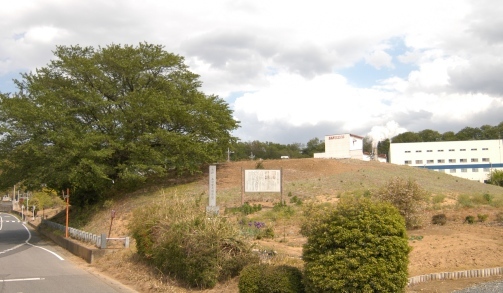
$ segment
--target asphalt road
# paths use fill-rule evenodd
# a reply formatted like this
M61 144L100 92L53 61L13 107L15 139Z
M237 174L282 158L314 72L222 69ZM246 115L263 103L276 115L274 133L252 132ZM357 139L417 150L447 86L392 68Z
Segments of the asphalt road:
M26 293L33 292L40 293L69 292L73 293L92 292L114 293L119 292L136 292L113 280L86 270L64 257L65 253L61 252L61 248L49 241L43 240L24 223L13 215L0 212L0 293Z

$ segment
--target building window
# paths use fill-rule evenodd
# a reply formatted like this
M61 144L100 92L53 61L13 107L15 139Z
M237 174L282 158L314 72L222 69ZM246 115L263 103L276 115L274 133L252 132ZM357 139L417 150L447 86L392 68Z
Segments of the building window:
M449 149L449 152L451 152L455 151L455 149Z
M482 150L488 150L488 148L482 148Z
M416 159L415 164L421 164L424 162L421 160L417 160Z
M443 152L445 150L438 150L438 152Z
M461 172L466 173L467 171L467 169L466 168L463 168L462 167Z
M477 172L480 170L477 168L472 168L472 172Z
M432 150L427 150L427 152L432 152Z
M405 160L404 164L412 164L412 161L410 160Z
M466 163L467 161L467 159L460 159L461 164L462 163Z
M445 160L443 159L438 159L437 162L440 163L445 163Z
M450 169L450 173L456 173L456 169Z
M483 172L490 172L490 168L483 168Z
M466 151L466 149L460 149L460 151Z
M434 160L427 160L427 164L433 164L434 162Z
M421 153L423 151L421 150L416 150L416 153Z
M482 158L482 162L489 162L490 161L489 158Z
M471 151L477 151L477 148L472 148Z
M478 158L473 158L472 157L471 162L478 162Z
M410 153L410 151L405 151L405 153Z
M449 163L456 163L456 159L449 159Z

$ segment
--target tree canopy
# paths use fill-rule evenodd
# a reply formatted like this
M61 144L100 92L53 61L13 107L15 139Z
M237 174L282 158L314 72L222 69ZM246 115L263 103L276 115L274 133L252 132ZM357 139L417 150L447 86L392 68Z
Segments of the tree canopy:
M411 132L406 132L398 135L392 138L393 143L422 142L447 141L477 140L482 140L501 139L503 136L503 122L496 126L484 125L480 127L466 127L455 133L451 131L448 131L442 134L436 131L429 129L423 130L417 133Z
M202 164L217 161L223 158L228 146L236 140L230 133L240 125L232 116L232 111L223 100L213 95L207 95L200 91L199 76L189 71L182 57L165 51L162 46L141 43L137 46L111 44L105 47L58 46L54 52L55 58L48 65L30 73L22 74L21 80L15 80L19 92L11 94L0 94L0 170L0 184L8 187L20 181L29 188L36 188L44 185L59 190L70 186L75 192L92 196L101 194L114 184L141 181L151 175L164 175L168 172L189 173L197 172Z

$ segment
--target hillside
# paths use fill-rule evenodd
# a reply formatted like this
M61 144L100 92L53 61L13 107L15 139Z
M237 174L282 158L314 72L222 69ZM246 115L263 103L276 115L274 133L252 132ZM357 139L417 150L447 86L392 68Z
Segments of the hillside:
M503 188L466 180L442 173L405 166L355 160L291 159L281 160L261 161L265 169L283 169L283 199L288 205L294 196L305 202L334 202L344 195L371 193L391 178L397 176L414 179L436 199L428 212L424 214L424 228L417 230L409 231L410 241L413 250L410 255L409 275L414 276L428 273L503 266L503 251L501 247L503 240L503 227L495 222L497 214L503 210ZM170 182L152 186L107 202L104 208L93 216L83 229L95 233L108 232L110 221L110 210L115 209L116 215L112 231L113 235L128 235L127 224L131 219L131 213L137 207L154 202L163 194L176 192L181 195L207 197L208 181L207 173L192 182L177 185ZM245 194L245 201L251 204L260 204L264 207L262 211L249 216L249 220L259 220L274 228L275 239L255 241L256 247L264 250L277 252L277 257L294 264L301 264L302 245L305 240L299 233L302 217L302 207L292 205L296 214L291 217L277 217L270 212L272 205L280 201L282 195L271 193ZM187 292L173 281L145 265L134 255L134 244L132 249L117 252L102 259L94 266L132 286L142 292ZM226 215L225 208L241 206L241 169L255 169L257 161L242 161L217 165L217 203L222 215ZM467 215L485 214L489 217L487 221L470 225L462 223ZM220 284L214 289L206 292L236 292L236 280L227 284ZM431 215L445 213L448 219L446 226L430 225ZM492 197L491 205L480 200L485 193ZM423 288L423 292L437 292ZM459 195L465 200L460 204ZM121 267L120 272L115 271L116 267Z

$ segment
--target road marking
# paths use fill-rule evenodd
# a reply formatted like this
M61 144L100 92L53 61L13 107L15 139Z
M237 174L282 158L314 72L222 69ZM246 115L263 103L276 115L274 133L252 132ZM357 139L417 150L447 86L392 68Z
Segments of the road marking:
M52 254L58 258L58 259L63 260L64 260L63 258L56 253L50 250L33 244L29 243L29 241L31 238L31 233L27 227L25 226L27 225L22 224L22 225L27 231L29 235L28 239L25 242L25 243L34 247L36 247L46 251Z
M25 242L8 249L1 251L0 250L0 254L3 254L16 249L24 245L25 244L29 245L33 247L39 248L48 252L52 254L61 260L64 260L64 258L63 258L56 253L48 249L29 243L30 240L32 235L28 228L27 228L25 224L22 224L22 225L26 230L28 233L28 238ZM0 230L2 230L3 220L3 219L0 215Z
M21 279L10 279L0 280L0 283L5 282L10 282L27 281L34 281L45 280L45 278L25 278Z

